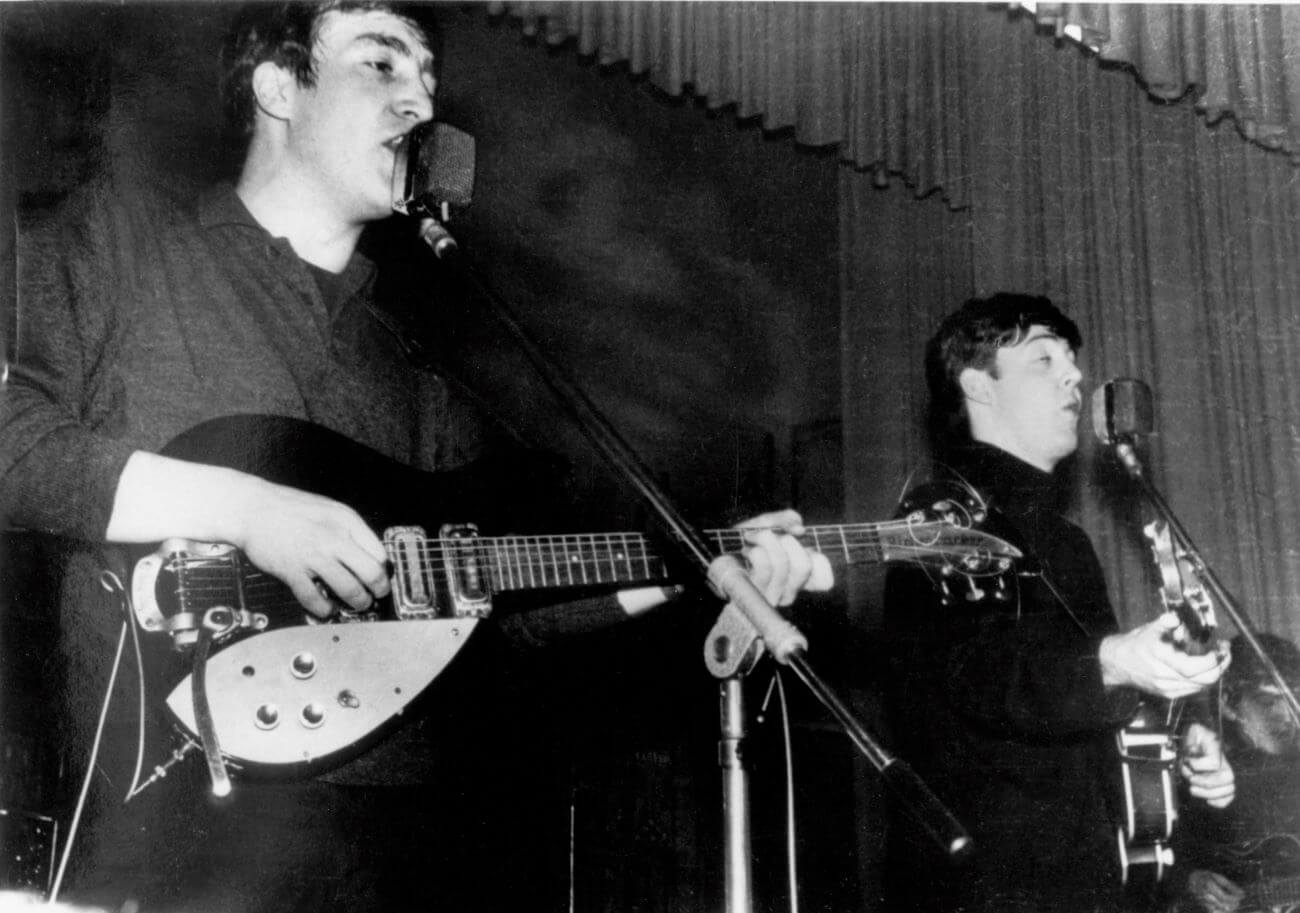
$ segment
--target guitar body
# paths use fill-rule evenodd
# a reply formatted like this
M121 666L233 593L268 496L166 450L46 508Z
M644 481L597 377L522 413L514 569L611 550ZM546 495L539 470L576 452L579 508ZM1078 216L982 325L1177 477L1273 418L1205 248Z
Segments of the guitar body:
M172 634L141 639L149 691L165 694L167 707L188 734L199 732L194 695L194 645L205 622L216 633L205 671L206 695L223 755L246 773L297 775L318 772L350 760L398 724L403 713L459 653L491 605L485 598L463 600L445 591L413 604L409 589L376 604L370 613L339 612L326 624L310 618L282 584L256 571L238 551L227 545L172 540L138 558L132 580L134 611L143 631ZM435 474L415 471L328 429L295 419L247 414L208 421L179 436L164 449L164 455L241 470L350 504L375 529L386 529L400 517L406 524L433 509L444 517L504 525L506 515L524 516L545 489L542 471L516 462L508 475L481 466Z
M1124 805L1124 819L1117 831L1123 882L1134 896L1141 896L1164 877L1166 868L1175 861L1168 845L1178 815L1175 770L1178 757L1166 715L1148 702L1144 702L1133 720L1115 735L1120 758Z

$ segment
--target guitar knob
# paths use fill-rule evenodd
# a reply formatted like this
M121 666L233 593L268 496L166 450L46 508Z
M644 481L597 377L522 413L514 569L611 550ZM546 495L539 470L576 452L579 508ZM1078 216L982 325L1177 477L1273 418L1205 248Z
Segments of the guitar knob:
M967 577L968 587L968 591L965 595L967 602L976 602L986 597L987 593L977 585L974 578Z

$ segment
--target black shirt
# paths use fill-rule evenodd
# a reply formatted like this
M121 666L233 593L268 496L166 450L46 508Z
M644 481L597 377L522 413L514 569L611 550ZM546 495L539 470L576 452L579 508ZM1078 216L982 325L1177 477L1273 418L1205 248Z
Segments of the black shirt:
M1098 652L1101 639L1117 629L1099 562L1086 534L1059 513L1057 479L997 448L978 443L955 454L941 474L952 483L974 489L992 512L987 525L1019 546L1029 556L1032 573L1007 578L1004 598L994 598L995 587L982 586L988 596L972 601L956 586L948 603L926 572L911 568L892 569L886 583L886 623L895 661L890 702L900 755L910 762L969 830L976 846L970 861L958 870L941 863L912 827L900 821L891 851L898 909L1068 911L1110 910L1118 906L1120 885L1112 804L1118 767L1112 736L1136 711L1136 693L1103 689Z

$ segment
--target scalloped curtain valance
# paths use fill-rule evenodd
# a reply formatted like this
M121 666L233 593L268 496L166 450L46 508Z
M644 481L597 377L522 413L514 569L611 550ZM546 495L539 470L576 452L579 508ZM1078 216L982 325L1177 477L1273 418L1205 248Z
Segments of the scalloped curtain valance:
M1040 26L1081 43L1105 62L1130 66L1147 92L1156 99L1170 101L1189 95L1211 125L1230 116L1243 136L1269 149L1284 150L1294 162L1300 161L1300 55L1288 50L1300 47L1300 5L1176 4L1095 4L1021 3Z
M555 46L574 39L578 53L605 65L623 64L671 95L693 94L713 109L733 106L741 119L757 118L768 131L791 129L796 142L813 146L839 144L841 159L873 175L879 185L899 176L919 197L937 190L953 209L967 206L971 198L970 125L992 108L988 85L989 49L970 46L970 3L646 2L491 2L489 13L519 18L525 32ZM1288 58L1287 47L1300 45L1300 6L1072 4L1013 4L979 8L978 15L1006 17L1008 28L1036 25L1049 38L1070 38L1108 63L1132 66L1138 81L1155 98L1166 101L1190 95L1211 124L1230 115L1243 136L1300 158L1300 52Z

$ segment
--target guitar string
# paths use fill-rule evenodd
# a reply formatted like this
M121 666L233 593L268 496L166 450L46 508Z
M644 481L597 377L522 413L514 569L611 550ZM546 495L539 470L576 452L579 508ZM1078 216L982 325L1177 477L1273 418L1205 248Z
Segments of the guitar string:
M525 553L516 548L475 549L426 547L419 554L426 572L442 579L448 572L438 559L498 559L508 564L489 564L488 572L497 576L517 574L548 574L568 578L574 575L597 578L595 582L604 582L603 577L611 577L610 582L621 582L629 571L618 569L630 564L640 566L653 565L657 570L666 564L664 557L654 552L591 556L569 551L554 550L544 554L539 552ZM175 556L169 561L170 566L184 570L187 582L201 581L206 573L212 580L227 580L234 559L190 556ZM895 551L921 556L935 554L934 546L904 544L893 547ZM256 570L247 570L241 579L254 582L268 575ZM866 545L853 545L858 550L879 551Z
M661 556L651 553L639 554L630 559L638 568L629 566L627 557L612 558L584 558L574 562L572 553L552 554L545 558L520 559L518 554L495 554L486 554L481 550L474 550L474 557L505 559L486 570L498 589L538 587L537 581L542 580L544 585L576 585L629 583L667 578L667 568ZM253 568L244 571L238 588L229 578L233 560L228 557L192 557L173 558L172 565L184 571L186 592L196 599L229 596L236 601L242 588L244 600L251 604L264 598L268 589L279 595L287 588L279 580ZM416 569L416 575L428 586L445 588L452 574L440 563L428 563L429 556L463 558L466 548L454 545L441 549L433 545L420 551L425 565ZM897 547L899 553L931 554L934 548L924 545ZM878 544L850 544L850 548L867 549L879 554ZM282 601L277 605L296 605L296 601ZM979 576L971 567L966 575ZM485 540L466 540L478 544Z

